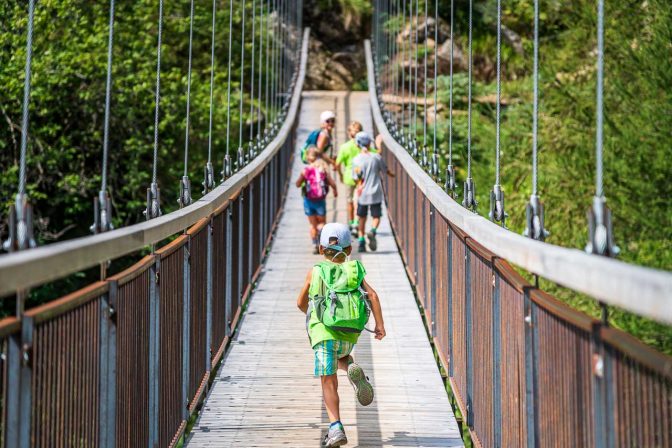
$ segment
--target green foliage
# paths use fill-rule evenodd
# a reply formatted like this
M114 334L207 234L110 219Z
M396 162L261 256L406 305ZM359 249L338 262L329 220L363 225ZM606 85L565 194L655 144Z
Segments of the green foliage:
M670 137L672 133L672 92L672 60L670 56L672 37L672 4L663 0L644 2L611 2L606 5L604 185L608 203L613 213L615 238L622 251L620 259L630 263L672 271L672 209L668 200L672 194ZM595 85L596 11L594 1L581 0L572 2L542 2L540 62L539 169L539 190L546 207L546 224L551 233L548 242L567 247L583 248L587 241L587 212L595 191ZM502 184L510 217L506 224L513 232L524 230L525 206L531 192L532 72L532 1L515 0L505 4L504 24L522 34L525 56L518 56L505 44L503 55L505 76L501 128ZM490 191L495 179L495 104L476 101L473 105L472 140L472 166L480 214L487 217ZM467 133L467 76L460 72L454 79L454 103L453 158L461 181L466 177ZM611 322L664 352L672 354L672 329L617 309L610 309ZM476 10L480 12L474 34L474 55L495 57L494 29L487 24L496 19L495 1L477 2ZM544 288L568 303L594 316L599 316L599 308L593 300L545 281ZM448 79L442 76L439 80L439 100L444 106L437 130L441 142L442 164L446 162L448 146ZM474 98L494 94L494 82L476 81L473 87ZM455 31L467 30L462 16ZM466 50L466 39L460 35L459 40Z
M35 211L36 233L39 244L86 235L93 218L93 198L100 188L109 9L109 3L80 0L45 1L36 4L27 168L28 192ZM140 0L131 2L116 2L108 183L113 205L113 225L120 227L142 221L147 189L151 180L154 127L158 2ZM184 161L189 21L189 2L165 2L164 13L161 76L158 177L164 214L176 209ZM17 190L24 74L27 15L26 1L9 0L0 3L0 147L0 237L6 237L7 212ZM236 6L233 19L231 86L231 111L227 110L227 80L229 7L218 3L216 33L212 162L219 172L227 147L236 152L239 140L240 36L243 8ZM188 173L191 179L194 199L199 197L208 147L212 3L197 1L195 9ZM250 102L251 2L247 2L244 114L249 114ZM70 289L61 285L33 293L40 300ZM255 79L267 70L260 68L257 44ZM90 277L87 273L82 280L70 279L69 287L80 284ZM243 125L243 142L247 141L251 129ZM231 119L230 136L227 140L227 115Z

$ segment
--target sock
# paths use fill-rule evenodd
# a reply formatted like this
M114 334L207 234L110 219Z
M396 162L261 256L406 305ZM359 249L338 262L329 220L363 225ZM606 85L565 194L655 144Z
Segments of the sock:
M365 242L365 237L361 236L363 237L359 237L358 241L361 242Z
M330 429L338 426L343 427L342 423L338 420L336 421L331 423L330 425Z
M377 228L373 227L371 228L371 232L375 235L377 232Z

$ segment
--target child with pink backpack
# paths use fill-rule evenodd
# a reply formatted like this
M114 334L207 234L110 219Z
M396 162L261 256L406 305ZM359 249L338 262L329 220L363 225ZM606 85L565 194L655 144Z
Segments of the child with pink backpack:
M296 182L296 187L303 188L304 204L304 211L309 220L311 237L314 248L313 254L319 254L319 234L326 221L326 197L331 186L335 198L337 194L336 184L329 173L327 162L320 157L316 146L312 145L306 149L306 159L308 163L303 169L299 177Z

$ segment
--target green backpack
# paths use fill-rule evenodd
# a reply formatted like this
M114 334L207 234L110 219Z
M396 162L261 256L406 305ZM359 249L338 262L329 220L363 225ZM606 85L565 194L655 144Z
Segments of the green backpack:
M309 291L310 306L311 310L308 315L314 312L318 320L331 330L352 333L359 333L364 330L370 314L370 308L367 297L362 285L365 273L363 265L358 261L350 261L340 264L325 262L319 263L313 267L312 276Z

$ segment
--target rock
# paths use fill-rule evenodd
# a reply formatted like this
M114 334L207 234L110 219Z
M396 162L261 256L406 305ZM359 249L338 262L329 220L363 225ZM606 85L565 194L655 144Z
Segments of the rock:
M450 74L450 63L451 41L448 39L439 46L437 57L438 55L439 74ZM456 42L453 51L453 67L454 71L462 71L468 69L468 61L466 56L459 45Z
M426 38L434 39L436 20L432 17L428 17L426 21L424 17L419 17L417 22L419 26L417 30L419 43L424 43ZM397 37L397 42L399 43L411 41L411 42L415 42L415 25L416 21L414 18ZM450 32L450 28L449 24L439 17L438 41L441 43L445 42L449 38ZM413 27L411 30L411 24Z

